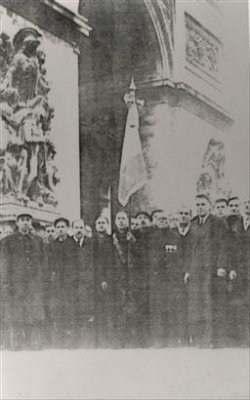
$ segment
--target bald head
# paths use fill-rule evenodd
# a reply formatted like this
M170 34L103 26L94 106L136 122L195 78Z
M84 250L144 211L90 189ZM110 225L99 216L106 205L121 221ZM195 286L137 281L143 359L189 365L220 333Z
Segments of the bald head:
M191 209L184 205L180 207L178 211L178 223L181 225L189 225L191 220L192 214Z
M116 215L115 220L115 224L117 228L119 231L123 231L127 229L129 226L129 221L127 213L123 211L119 211Z
M78 220L74 220L72 224L73 236L78 240L82 239L84 236L84 229L85 225L83 220L81 219L76 219Z

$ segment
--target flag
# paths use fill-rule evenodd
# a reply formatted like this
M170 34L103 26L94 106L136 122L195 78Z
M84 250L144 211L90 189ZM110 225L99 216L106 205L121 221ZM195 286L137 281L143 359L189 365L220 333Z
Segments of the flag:
M129 108L126 125L121 160L120 171L118 195L118 200L122 206L126 206L129 200L130 196L142 187L146 183L147 179L146 171L142 148L139 131L139 116L136 101L133 101Z

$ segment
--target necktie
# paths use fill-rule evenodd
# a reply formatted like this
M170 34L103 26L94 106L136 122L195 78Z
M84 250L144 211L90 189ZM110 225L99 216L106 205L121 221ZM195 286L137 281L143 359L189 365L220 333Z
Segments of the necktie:
M244 224L244 229L247 230L250 223L250 220L249 219L245 219Z

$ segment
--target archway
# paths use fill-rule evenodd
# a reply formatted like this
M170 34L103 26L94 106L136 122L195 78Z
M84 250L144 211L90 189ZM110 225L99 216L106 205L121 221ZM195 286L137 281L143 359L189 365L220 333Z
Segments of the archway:
M107 194L110 186L113 199L112 203L115 209L117 208L116 195L119 173L119 166L122 142L127 109L123 102L123 98L131 78L133 76L137 85L159 81L170 77L173 60L171 50L172 37L165 28L167 23L172 30L172 22L174 6L173 1L161 1L153 2L149 0L136 1L132 0L119 0L119 2L112 0L86 0L79 3L79 13L88 18L89 23L93 30L90 38L82 43L79 68L80 74L80 97L81 119L80 141L81 153L81 188L82 210L83 215L91 222L94 216L99 213L108 201ZM164 7L168 6L172 8L168 8L169 14L164 14Z

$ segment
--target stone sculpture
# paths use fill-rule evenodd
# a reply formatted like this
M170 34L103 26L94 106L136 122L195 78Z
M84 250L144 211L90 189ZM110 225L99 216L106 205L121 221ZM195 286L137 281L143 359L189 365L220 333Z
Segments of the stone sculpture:
M42 34L33 28L23 28L16 33L11 46L9 37L3 32L0 36L0 66L1 74L0 78L1 124L0 157L1 161L0 181L0 196L12 197L19 201L33 200L41 205L46 204L56 205L57 201L54 192L55 187L59 180L58 171L54 159L56 153L54 144L51 139L51 121L54 116L54 108L50 105L48 97L50 86L46 76L47 71L45 65L47 56L41 47Z

